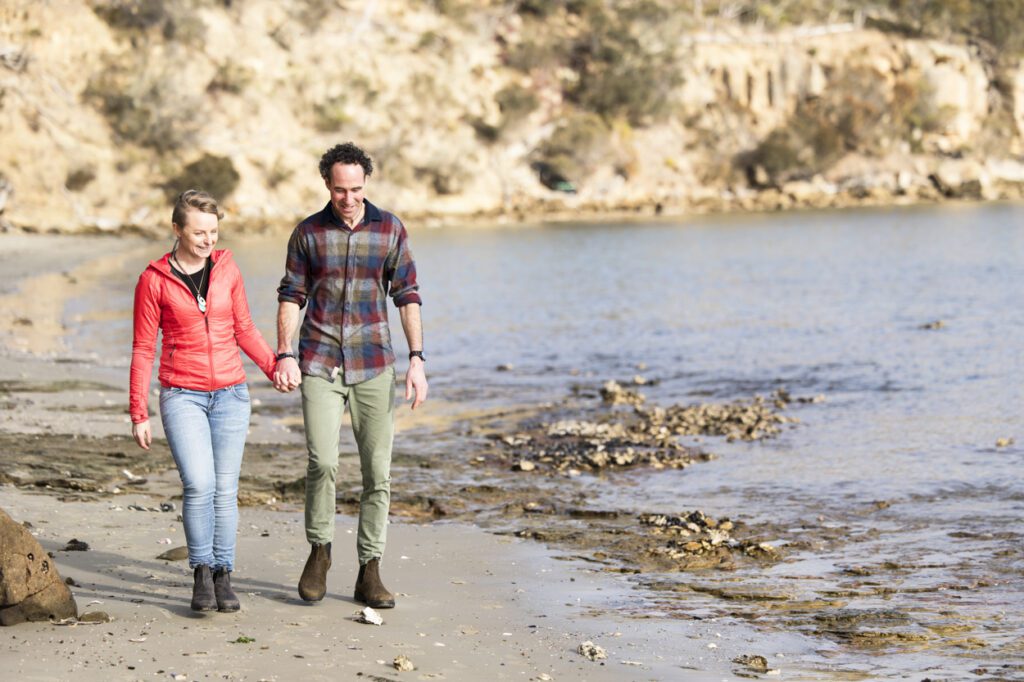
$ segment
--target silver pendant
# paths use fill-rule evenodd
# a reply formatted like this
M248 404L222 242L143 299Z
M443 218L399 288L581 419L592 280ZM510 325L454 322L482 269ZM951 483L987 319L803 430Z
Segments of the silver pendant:
M205 313L207 310L207 304L204 298L201 295L197 297L197 302L200 312Z

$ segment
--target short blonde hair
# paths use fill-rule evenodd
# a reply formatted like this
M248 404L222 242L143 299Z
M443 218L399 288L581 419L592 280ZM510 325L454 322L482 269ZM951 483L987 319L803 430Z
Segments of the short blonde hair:
M216 200L209 194L201 190L190 189L180 194L175 202L172 214L172 223L180 227L184 227L188 211L193 210L216 215L219 221L225 216L220 210Z

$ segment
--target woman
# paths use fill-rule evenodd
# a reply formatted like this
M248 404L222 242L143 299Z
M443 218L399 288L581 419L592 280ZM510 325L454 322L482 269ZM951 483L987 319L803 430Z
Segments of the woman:
M183 522L194 581L191 609L198 611L238 611L240 604L230 584L236 545L238 480L250 415L250 402L239 347L272 379L276 357L251 320L241 274L229 250L215 250L221 214L215 200L203 191L189 190L179 196L173 209L172 222L176 240L171 252L150 263L139 279L135 292L133 350L130 377L130 410L133 436L141 448L148 450L152 440L147 402L158 328L163 334L159 373L161 419L171 451L183 484Z

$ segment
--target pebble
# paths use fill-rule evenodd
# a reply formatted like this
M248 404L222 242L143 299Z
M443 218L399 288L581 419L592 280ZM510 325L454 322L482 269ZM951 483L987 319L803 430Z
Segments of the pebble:
M85 542L77 539L71 539L65 546L63 551L87 551L90 549L89 544Z
M607 654L603 648L588 640L589 641L582 642L578 647L577 652L589 660L594 661L608 658Z
M356 613L355 621L363 623L380 626L384 623L383 619L377 611L368 606Z
M415 670L415 666L408 657L402 654L395 657L393 661L393 665L395 669L401 672L404 671L411 671Z
M157 556L156 559L170 561L176 561L188 559L188 551L187 546L179 546L164 552Z

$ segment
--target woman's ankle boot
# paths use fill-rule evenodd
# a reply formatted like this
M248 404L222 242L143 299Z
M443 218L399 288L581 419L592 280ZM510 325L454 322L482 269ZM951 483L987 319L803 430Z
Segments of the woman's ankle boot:
M214 590L216 599L217 610L221 612L234 612L240 610L240 603L235 593L232 588L230 578L230 571L221 567L215 571L213 575Z
M195 611L210 611L217 610L218 607L215 595L213 579L209 565L200 565L195 567L194 574L194 584L191 605L191 609Z

